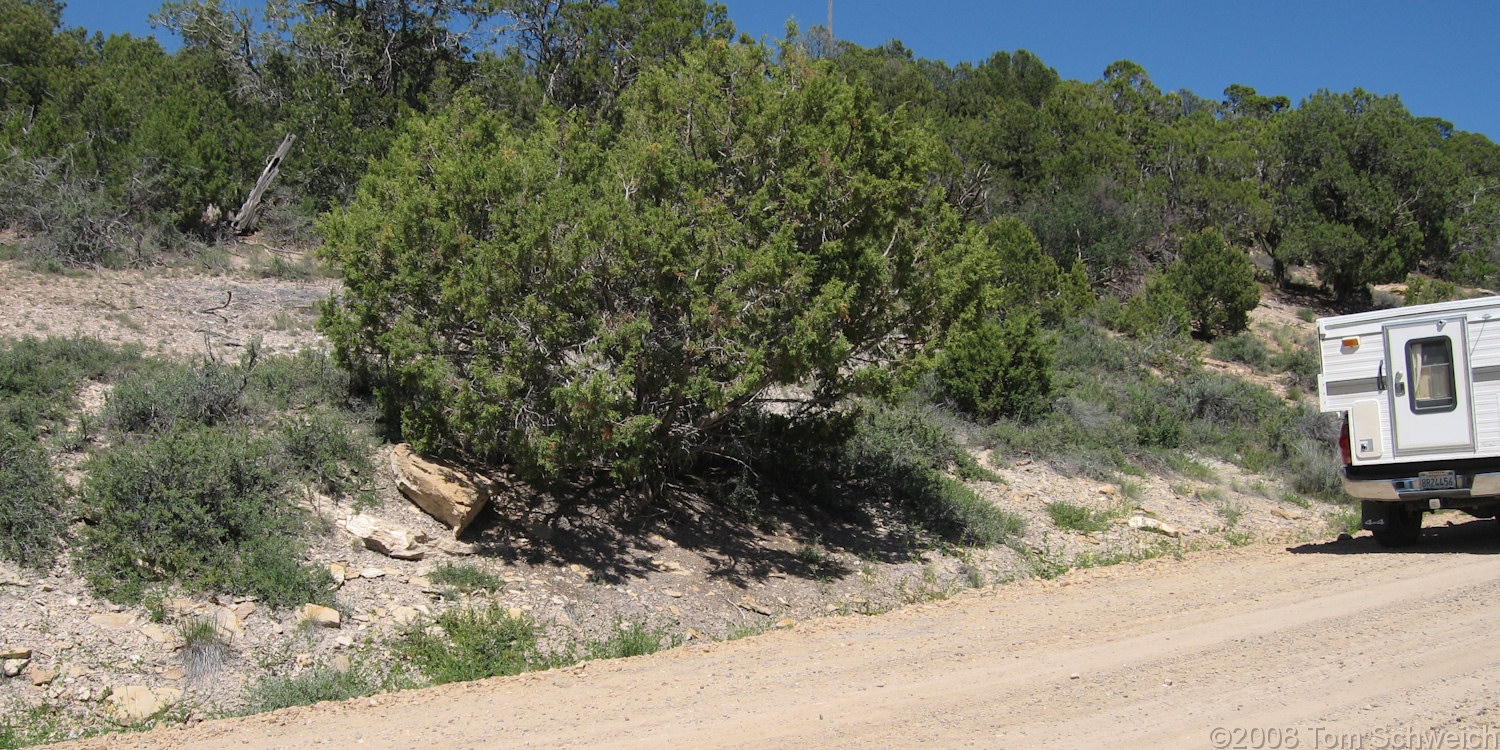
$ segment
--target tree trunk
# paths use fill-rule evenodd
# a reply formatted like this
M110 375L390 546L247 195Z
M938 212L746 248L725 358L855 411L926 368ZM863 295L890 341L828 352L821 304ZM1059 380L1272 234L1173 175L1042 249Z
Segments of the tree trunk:
M289 151L296 138L294 134L288 133L268 162L247 199L232 220L231 225L237 234L248 234L254 227L257 209L263 194L278 174L282 161Z

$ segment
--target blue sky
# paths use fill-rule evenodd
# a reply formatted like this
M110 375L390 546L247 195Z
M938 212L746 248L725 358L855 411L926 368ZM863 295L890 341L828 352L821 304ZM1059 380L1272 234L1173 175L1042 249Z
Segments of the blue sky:
M1110 62L1126 58L1143 65L1162 90L1189 89L1206 98L1219 99L1227 84L1243 83L1266 95L1286 95L1295 102L1321 88L1345 92L1357 86L1381 94L1397 93L1414 115L1443 117L1458 127L1500 140L1500 5L1483 1L1309 0L1103 2L944 0L834 0L834 35L868 47L899 38L919 56L955 62L979 61L1000 50L1029 49L1066 78L1095 81ZM827 22L828 0L731 0L726 4L738 30L757 37L780 38L788 17L805 26ZM64 23L110 33L154 34L171 48L176 42L145 22L160 2L129 0L70 0ZM260 3L230 0L231 4L261 7Z

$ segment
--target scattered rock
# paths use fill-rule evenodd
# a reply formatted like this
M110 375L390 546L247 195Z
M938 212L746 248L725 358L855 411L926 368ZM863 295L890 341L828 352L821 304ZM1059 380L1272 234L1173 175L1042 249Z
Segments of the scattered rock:
M398 606L391 612L391 619L393 623L399 626L405 626L416 620L420 613L416 608L407 606Z
M339 636L336 640L337 645L344 648L348 648L353 646L353 639L348 636Z
M332 563L328 565L328 570L335 583L339 585L343 584L347 578L347 569L345 565L341 563Z
M1130 528L1155 532L1173 538L1180 538L1181 532L1176 527L1156 519L1143 516L1134 516L1129 519L1128 524Z
M0 674L7 678L12 678L18 676L28 663L30 659L9 659L0 664Z
M172 635L165 629L153 622L140 626L139 631L148 638L157 643L169 643L172 639Z
M391 455L391 469L399 489L411 501L438 520L452 528L457 539L490 500L495 488L494 482L486 477L451 463L430 460L416 455L408 444L402 443L394 446Z
M1296 520L1302 518L1301 514L1280 508L1276 508L1271 511L1271 513L1286 520Z
M57 670L53 669L42 669L34 666L33 668L26 670L26 675L31 681L33 685L39 687L51 684L57 677Z
M10 647L0 648L0 661L6 661L16 659L29 659L32 655L32 651L28 648Z
M309 603L304 605L299 612L298 618L299 622L307 622L319 627L332 628L339 628L341 624L341 615L337 610L319 605Z
M351 668L351 661L349 655L340 653L334 656L331 661L331 665L333 669L341 673L347 673Z
M661 592L669 597L676 598L683 598L683 592L671 589L665 589Z
M153 690L143 685L127 685L111 689L108 699L109 708L115 721L125 724L137 723L158 714L181 699L183 691L177 688L163 687Z
M360 571L360 577L366 579L373 579L385 576L387 572L380 568L375 568L366 568Z
M214 623L215 631L223 638L230 639L244 636L245 632L239 617L233 610L222 606L216 606L210 615Z
M160 677L167 680L172 680L174 681L183 679L185 672L180 668L176 667L172 667L160 673Z
M775 623L775 628L786 629L794 628L798 622L792 618L784 618Z
M102 613L89 616L88 622L102 629L113 630L131 629L136 623L135 617L128 613Z
M423 546L428 539L424 533L411 531L393 526L366 514L358 514L345 519L341 524L346 531L360 539L366 548L393 558L409 560L420 560L425 558L429 551Z

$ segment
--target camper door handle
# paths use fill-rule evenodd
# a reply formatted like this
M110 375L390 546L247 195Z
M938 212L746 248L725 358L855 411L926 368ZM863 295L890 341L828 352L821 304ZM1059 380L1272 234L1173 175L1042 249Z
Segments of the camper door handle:
M1395 395L1399 397L1404 396L1406 391L1405 384L1403 380L1403 373L1399 371L1394 373L1395 382L1394 387Z

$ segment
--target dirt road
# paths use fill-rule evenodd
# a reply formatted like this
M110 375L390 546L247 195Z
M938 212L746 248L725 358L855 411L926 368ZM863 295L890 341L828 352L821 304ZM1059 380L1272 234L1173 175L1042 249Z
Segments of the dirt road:
M416 748L545 747L1181 747L1185 748L1500 747L1500 649L1495 648L1500 608L1500 535L1492 521L1431 528L1415 553L1381 553L1368 538L1283 547L1261 546L1070 574L1056 581L1019 583L879 616L828 619L742 641L691 646L630 661L596 662L568 670L450 686L79 743L81 747L300 748L311 746Z

